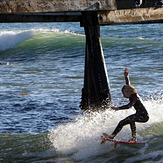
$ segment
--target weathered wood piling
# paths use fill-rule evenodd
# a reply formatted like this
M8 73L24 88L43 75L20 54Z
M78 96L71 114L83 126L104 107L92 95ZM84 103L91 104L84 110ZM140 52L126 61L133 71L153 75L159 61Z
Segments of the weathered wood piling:
M100 26L97 15L97 12L82 12L82 26L84 26L86 36L85 63L84 85L82 92L81 110L82 109L92 109L97 110L97 108L104 108L109 104L111 103L111 96L108 77L106 68L105 63L102 46L100 36Z

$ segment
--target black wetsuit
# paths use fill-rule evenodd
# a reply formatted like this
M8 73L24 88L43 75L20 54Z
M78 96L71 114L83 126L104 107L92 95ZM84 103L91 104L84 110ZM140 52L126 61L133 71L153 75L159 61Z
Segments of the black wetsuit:
M130 100L129 104L119 107L119 109L128 109L132 107L133 106L135 108L136 112L135 114L131 115L120 121L118 125L112 134L115 135L117 135L123 127L124 126L128 124L130 124L131 129L132 133L132 136L136 136L136 127L135 122L147 122L149 118L148 114L144 106L140 100L137 94L135 93L134 95L133 93L129 99Z

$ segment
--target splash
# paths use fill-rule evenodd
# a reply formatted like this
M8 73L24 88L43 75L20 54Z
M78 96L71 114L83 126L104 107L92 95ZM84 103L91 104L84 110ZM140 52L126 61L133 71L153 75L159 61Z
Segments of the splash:
M76 119L76 122L69 123L64 125L61 125L57 128L52 130L49 135L49 138L58 152L60 152L64 154L74 154L74 158L79 161L80 160L86 159L92 156L103 154L110 149L111 151L112 147L109 148L107 147L113 144L107 144L103 146L99 145L101 140L100 141L100 136L101 136L103 132L109 133L110 134L114 129L120 120L126 117L126 116L134 113L134 109L125 110L117 111L113 111L109 109L105 111L100 113L94 113L90 115L86 115L82 117ZM147 129L152 125L155 123L158 123L162 121L161 115L163 114L163 109L162 111L163 104L163 100L161 99L159 100L153 100L145 101L145 105L149 113L150 119L147 123L137 123L138 140L139 139L140 140L145 139L139 135L141 135L140 133ZM129 125L123 128L121 132L117 135L116 139L123 139L127 140L131 137L130 136L131 131L130 130ZM146 136L145 134L144 137Z

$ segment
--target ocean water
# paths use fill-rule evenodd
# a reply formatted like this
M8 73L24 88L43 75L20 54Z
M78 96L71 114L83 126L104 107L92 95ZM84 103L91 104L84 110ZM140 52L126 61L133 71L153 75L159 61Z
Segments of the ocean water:
M112 149L114 144L108 142L100 146L100 137L103 132L110 134L114 129L119 121L129 115L134 113L134 109L125 110L116 112L108 108L106 111L96 113L88 114L82 112L79 107L81 99L81 90L83 86L84 79L85 41L84 29L80 27L80 23L36 23L32 24L28 23L19 23L17 24L0 24L0 62L3 62L0 66L1 73L0 74L0 162L5 163L29 162L36 163L83 163L87 162L94 163L159 163L163 162L163 67L163 24L135 25L105 26L101 28L101 37L103 48L109 79L113 103L116 106L126 104L128 101L122 97L121 89L125 82L123 75L124 68L128 67L130 71L131 84L136 87L149 113L150 118L147 123L137 123L137 140L146 142L145 147L134 148L130 146L118 145L116 149ZM130 131L129 126L125 126L116 138L126 140L130 139Z

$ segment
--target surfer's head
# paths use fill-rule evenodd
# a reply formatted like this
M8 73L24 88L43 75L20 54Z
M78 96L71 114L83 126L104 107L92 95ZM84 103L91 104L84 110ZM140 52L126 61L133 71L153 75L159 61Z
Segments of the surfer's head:
M129 98L130 98L131 95L137 93L137 92L136 88L130 85L124 85L122 89L122 94L123 92L124 97Z

